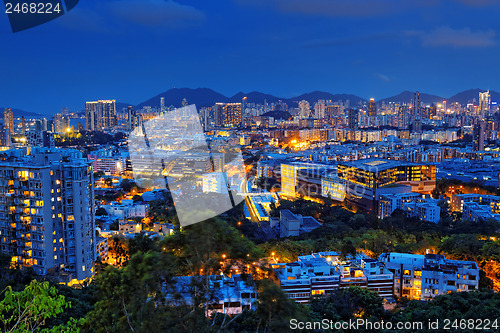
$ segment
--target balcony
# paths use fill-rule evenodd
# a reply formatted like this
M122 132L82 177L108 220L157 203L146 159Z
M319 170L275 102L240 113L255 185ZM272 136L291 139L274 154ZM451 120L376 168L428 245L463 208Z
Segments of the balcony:
M341 278L341 283L351 284L352 283L362 283L366 282L366 277L351 277L347 278Z

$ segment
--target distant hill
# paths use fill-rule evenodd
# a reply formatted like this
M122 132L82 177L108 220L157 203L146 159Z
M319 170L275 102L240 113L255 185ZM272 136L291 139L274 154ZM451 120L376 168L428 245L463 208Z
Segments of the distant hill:
M312 104L321 99L334 101L343 100L350 100L351 105L355 105L365 101L363 98L354 95L346 94L333 94L326 92L317 91L291 98L286 98L278 97L273 95L255 91L247 93L240 92L230 97L225 96L209 88L199 88L195 89L187 88L174 88L159 94L137 105L135 109L140 109L145 106L160 107L160 98L164 97L166 106L180 107L183 99L186 98L189 104L194 104L198 107L207 107L212 106L217 102L241 102L243 97L247 97L247 103L263 104L264 102L271 103L275 103L281 100L293 108L296 103L302 100L307 100ZM117 102L117 109L122 109L118 107Z
M397 102L412 103L413 101L415 92L405 91L397 95L383 99L379 101L375 101L378 103L382 103L384 100L386 103L391 102ZM443 101L443 100L447 99L439 96L424 93L420 93L420 101L425 104L430 104L434 103L436 104Z
M289 101L300 102L301 100L305 100L312 104L313 104L319 100L330 100L335 102L340 100L344 101L349 100L351 105L357 105L366 102L366 100L358 96L350 94L333 94L326 92L318 91L314 91L310 93L303 94L299 96L289 99Z
M129 105L130 106L134 106L133 105L129 103L117 102L116 101L115 105L117 112L121 112L123 108L127 109Z
M229 99L230 101L235 103L240 102L242 101L243 97L247 97L247 103L265 104L264 103L264 102L271 103L275 103L281 100L282 101L286 102L286 99L280 98L272 95L254 91L246 94L242 92L240 92L235 95Z
M487 91L488 90L482 89L470 89L472 90L467 90L459 93L451 97L448 101L452 103L457 102L461 104L473 103L474 99L477 105L478 104L479 98L479 93ZM494 91L490 91L492 101L500 101L500 93Z
M38 113L31 112L25 111L20 109L12 108L14 118L20 118L24 116L26 118L40 118L44 117L44 116ZM1 118L3 121L3 115L5 108L6 107L0 107L1 114Z
M145 106L160 107L160 98L165 97L165 105L168 107L172 105L175 107L182 107L182 99L186 98L189 104L195 104L198 108L212 106L217 102L229 102L229 98L209 88L199 88L195 89L187 88L174 88L162 93L161 93L137 105L137 109L140 109Z
M262 116L267 117L272 117L275 119L288 120L292 119L292 115L289 112L285 111L269 111L262 115Z

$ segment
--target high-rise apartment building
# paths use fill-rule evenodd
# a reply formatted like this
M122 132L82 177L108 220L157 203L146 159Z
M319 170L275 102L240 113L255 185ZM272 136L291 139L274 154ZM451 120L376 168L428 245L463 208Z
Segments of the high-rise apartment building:
M300 118L306 118L310 117L310 105L308 101L304 100L303 99L300 103L299 101Z
M116 104L116 100L101 100L97 101L86 102L85 108L86 118L86 129L90 131L103 131L107 129L111 128L117 125Z
M414 94L413 105L413 115L414 119L418 119L420 120L422 116L421 115L421 105L420 98L420 94L418 91Z
M10 130L6 128L0 128L0 146L9 146L11 145L11 141Z
M6 108L4 111L4 127L10 131L10 135L14 135L14 130L13 113L11 108Z
M480 115L483 116L487 115L490 111L491 97L489 89L487 92L479 93L479 106L478 110Z
M434 103L430 106L429 111L429 118L432 119L436 118L437 116L437 107Z
M58 113L54 115L53 131L56 133L62 133L67 131L70 127L70 122L69 117L64 115L60 113Z
M15 151L10 158L0 163L0 252L12 256L12 263L33 268L36 273L43 275L49 273L59 275L61 282L71 283L76 280L80 281L93 276L95 258L93 172L92 167L78 151L65 149L48 150L44 148L33 148L32 154L21 158L15 156Z
M129 130L133 130L138 127L143 125L142 124L142 116L138 114L137 113L133 108L132 106L128 106L127 111L127 129Z
M217 127L237 127L241 125L242 117L242 103L216 103L214 107L215 121Z
M374 98L371 98L368 105L368 116L371 117L375 117L377 114L377 106Z
M398 128L401 129L406 129L409 127L410 117L408 106L405 103L397 108L398 116Z
M160 99L160 111L162 114L166 111L165 104L165 99L166 98L162 97Z
M321 119L325 118L326 104L324 100L319 100L318 103L316 103L314 107L315 113L315 118L320 119Z
M24 116L22 116L21 123L21 132L23 136L25 136L27 131L27 125L26 120Z
M348 127L351 129L357 129L359 125L359 114L358 110L354 109L349 109L348 114Z
M485 121L478 121L473 130L474 148L475 151L483 151L485 146L484 145L486 132L485 134L486 126L486 125Z

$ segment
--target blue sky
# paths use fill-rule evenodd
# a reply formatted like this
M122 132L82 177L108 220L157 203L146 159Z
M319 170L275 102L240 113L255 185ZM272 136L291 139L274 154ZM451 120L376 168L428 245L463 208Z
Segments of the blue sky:
M39 27L12 34L6 14L0 14L0 106L10 106L36 112L51 114L66 106L73 110L82 110L85 100L114 98L122 102L136 104L173 87L208 87L227 95L256 90L286 97L320 89L333 93L352 93L363 97L380 99L397 94L404 90L416 90L448 97L460 91L473 88L500 90L500 39L499 0L224 0L217 1L191 0L80 0L78 6L62 17Z

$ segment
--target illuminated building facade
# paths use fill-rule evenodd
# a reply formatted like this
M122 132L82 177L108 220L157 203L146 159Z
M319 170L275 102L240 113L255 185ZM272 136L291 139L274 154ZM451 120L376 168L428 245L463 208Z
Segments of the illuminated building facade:
M10 146L11 144L11 140L10 129L6 128L0 128L0 146Z
M310 163L293 162L286 164L281 164L281 184L282 194L291 198L294 198L298 196L321 196L322 192L321 188L322 182L322 177L330 173L335 173L335 167L327 165Z
M354 109L349 109L348 114L348 127L351 129L358 129L359 125L359 111Z
M339 163L338 168L338 177L347 182L346 193L346 199L360 207L371 211L377 208L376 203L378 196L379 189L397 183L412 185L418 192L418 188L427 189L427 182L435 186L436 174L437 169L435 165L427 164L405 163L397 161L377 159L365 159L356 161Z
M377 116L377 106L375 100L376 99L372 99L374 98L370 99L368 106L368 115L369 117L373 117Z
M474 150L477 151L484 151L485 146L486 126L485 121L480 120L477 123L474 127L473 132Z
M486 92L480 93L479 94L479 107L478 109L480 116L484 116L489 114L490 110L491 100L491 96L489 91Z
M425 221L436 223L438 223L440 219L440 213L441 207L438 206L439 200L430 198L428 196L413 192L408 192L410 193L385 194L379 195L378 206L378 217L381 219L388 217L397 209L401 210L408 216L415 216Z
M54 115L54 118L53 129L55 133L62 133L68 131L70 128L70 121L69 117L61 114L62 113L58 113Z
M474 202L480 205L485 206L489 206L492 213L496 214L500 214L500 196L495 195L481 194L471 193L469 194L461 194L453 195L451 202L451 207L453 211L457 211L462 212L464 211L464 204L468 202Z
M137 113L133 108L132 106L128 106L127 111L127 129L131 131L138 127L142 127L142 116L138 114Z
M468 261L450 260L441 255L433 254L420 255L401 253L384 253L379 256L378 260L384 263L389 270L394 274L394 294L399 297L404 297L416 300L430 300L437 296L453 292L457 292L477 290L479 283L479 270L476 262Z
M33 155L7 162L0 162L0 252L12 256L12 263L33 268L37 274L44 275L50 270L58 274L61 282L69 283L75 279L80 281L93 276L95 256L94 229L94 213L93 170L87 161L81 158L81 153L73 150L50 150L34 148Z
M4 128L9 130L11 136L14 135L14 130L13 113L11 108L6 108L4 111Z
M304 100L303 99L300 103L299 101L299 114L300 118L306 118L310 117L310 113L311 113L310 109L310 105L308 101Z
M116 100L100 100L98 101L94 101L86 102L85 108L86 120L86 129L90 131L103 131L107 129L111 128L117 125L116 104Z
M374 291L378 293L380 297L387 299L393 297L394 278L392 273L386 268L384 264L359 253L354 259L341 259L340 254L336 252L321 252L299 257L297 262L289 263L285 263L271 264L271 268L274 270L275 280L281 288L290 298L299 303L309 303L311 297L318 295L330 294L336 290L356 286Z
M217 127L239 127L242 122L242 103L216 103L214 107L215 118L215 122Z
M203 182L202 184L204 193L212 193L210 192L219 193L227 193L228 188L227 173L223 172L216 172L203 175Z
M328 197L334 200L338 201L342 201L345 199L346 189L346 181L340 178L335 175L329 175L321 178L322 183L322 197Z

